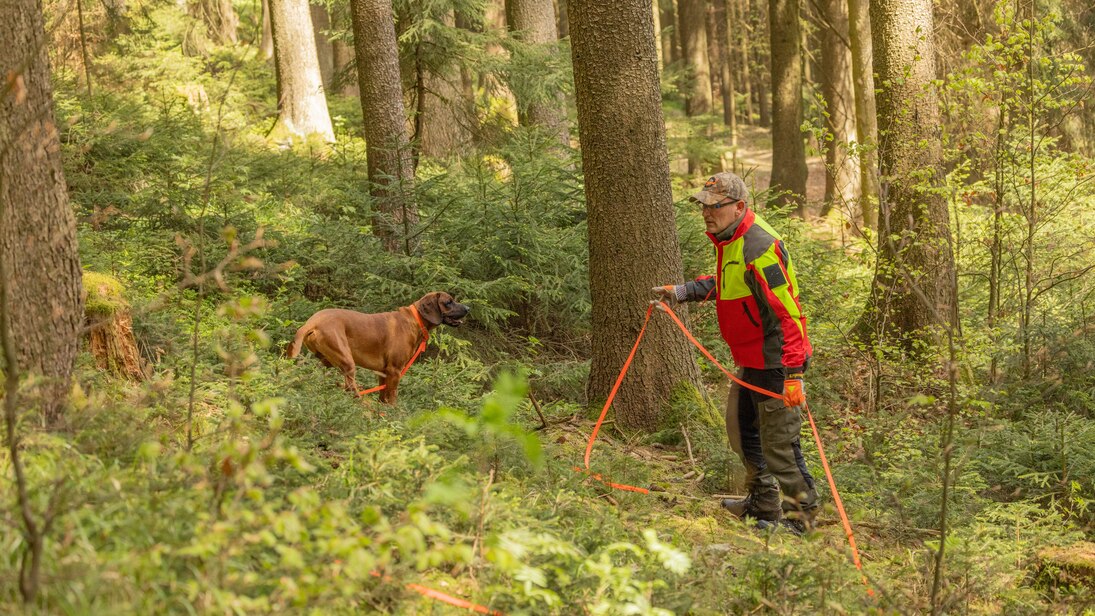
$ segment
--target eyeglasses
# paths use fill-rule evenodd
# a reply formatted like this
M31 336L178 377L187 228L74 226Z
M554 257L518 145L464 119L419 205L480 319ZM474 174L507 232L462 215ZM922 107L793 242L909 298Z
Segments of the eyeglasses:
M729 206L734 205L741 201L741 199L729 199L713 204L700 203L701 209L706 210L717 210Z

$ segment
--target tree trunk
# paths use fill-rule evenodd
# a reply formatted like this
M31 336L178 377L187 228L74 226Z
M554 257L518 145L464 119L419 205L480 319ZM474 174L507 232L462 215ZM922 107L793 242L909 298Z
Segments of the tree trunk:
M767 128L772 126L772 114L769 102L769 92L772 88L771 61L770 55L764 55L765 51L771 51L771 37L769 31L768 2L761 0L757 3L761 13L757 23L757 31L762 41L768 40L769 45L752 45L753 54L757 61L752 65L758 68L757 75L757 81L753 85L753 91L757 93L757 112L759 116L760 126Z
M274 50L273 37L270 18L270 13L269 0L262 0L262 29L260 47L260 53L263 59L269 61L273 59L274 55Z
M751 0L735 0L731 0L730 8L738 7L735 23L729 26L729 30L740 46L740 54L738 58L740 65L741 84L744 96L744 119L746 124L753 124L753 97L752 78L750 74L750 68L751 56L749 52L749 42L755 27L752 19Z
M232 5L231 0L191 0L188 6L190 14L205 23L210 37L214 43L223 45L234 44L238 42L237 30L239 25L239 19Z
M650 3L642 0L625 0L609 3L598 0L570 0L572 51L589 228L589 254L593 336L591 369L588 391L591 400L605 400L636 337L649 301L649 287L682 280L683 273L674 215ZM699 374L685 339L667 318L654 317L615 402L616 421L624 428L650 430L658 428L660 413L673 390L683 384L695 385Z
M326 33L331 30L331 17L328 11L324 6L312 4L310 9L318 62L323 86L325 91L331 91L335 70L333 48L331 41Z
M479 125L476 108L477 104L477 97L476 88L478 81L476 73L463 62L460 68L461 90L463 98L469 106L469 118L472 124L471 129L473 140L478 140ZM457 10L455 14L455 24L458 29L474 33L482 32L482 20L483 16L481 12L477 14ZM566 6L564 0L562 6Z
M554 54L558 37L551 0L506 0L508 26L513 36L519 41L536 49L536 55L546 55ZM544 132L555 136L565 148L569 143L569 134L566 119L565 100L561 91L542 100L534 100L518 98L518 117L520 125L528 127L540 127Z
M705 21L706 19L705 0L678 0L678 7L680 27L680 38L684 60L691 74L688 84L685 89L686 99L686 114L691 117L709 113L711 109L711 79Z
M821 0L821 9L824 18L821 27L821 91L827 107L826 127L833 139L826 144L826 184L822 215L826 215L832 207L838 207L845 212L853 212L858 191L859 173L851 154L850 143L856 139L855 115L851 63L851 51L848 38L848 20L846 0Z
M397 43L390 0L351 0L351 6L359 89L362 107L370 192L375 202L374 231L389 251L411 254L414 249L411 236L418 219L413 196L414 182L411 151L407 139Z
M274 42L279 114L274 134L281 136L285 134L301 137L317 135L326 142L334 142L334 136L321 76L309 6L307 0L270 0L271 23Z
M882 190L879 264L868 309L863 317L868 335L876 338L891 332L910 343L914 338L930 339L926 327L955 324L956 303L953 256L946 199L938 192L942 162L939 103L931 80L935 79L932 0L889 0L871 3L870 13L874 54L874 69L882 85L877 97L879 125L887 128L880 136L880 153Z
M852 67L855 96L857 159L860 170L860 208L863 226L874 230L878 230L878 206L880 190L879 185L877 148L878 138L872 58L871 26L868 10L868 0L848 0L849 22L849 37L852 54Z
M0 282L17 366L5 366L14 373L35 373L45 377L41 401L47 420L51 423L58 419L69 390L70 379L79 344L79 331L83 322L82 285L74 216L70 207L62 165L59 136L54 117L46 37L40 3L35 0L7 0L0 4L0 49L9 50L0 55L0 75L8 76L0 85L0 269Z
M722 72L723 55L719 47L718 27L716 23L716 12L713 3L705 1L705 17L704 21L705 29L705 38L707 42L707 49L706 54L709 61L709 66L711 90L710 94L713 108L717 103L722 105L722 91L723 87Z
M461 154L471 142L472 104L465 96L460 70L449 55L435 52L429 54L429 41L424 41L417 46L415 55L416 75L415 101L417 105L415 121L416 131L414 136L422 155L437 158L445 158ZM435 16L450 28L455 26L455 13L451 10ZM554 34L554 14L550 25ZM420 13L416 18L423 19L424 15Z
M560 40L567 38L569 35L569 17L567 11L566 0L554 0L554 4L556 11L557 35Z
M804 217L807 170L805 155L805 145L801 128L803 121L802 86L799 9L798 0L769 0L769 22L772 105L772 141L773 145L771 185L783 193L772 202L778 205L794 205L799 215Z
M669 67L680 60L679 31L677 24L677 14L674 4L674 0L656 0L660 16L661 34L661 53L664 66Z
M120 35L131 33L131 25L127 8L126 0L103 0L103 6L106 12L107 26L107 39L112 40Z
M724 123L731 128L731 145L737 145L737 116L735 84L731 68L732 58L729 34L731 24L733 20L727 0L715 0L716 49L718 53L721 78Z
M656 46L659 51L658 58L658 63L659 75L663 74L666 67L666 60L665 47L666 39L663 35L663 30L661 13L661 9L657 0L653 0L652 5L652 16L654 27Z
M355 97L359 96L352 46L343 40L332 40L332 61L334 72L332 88L328 90L337 92L342 95ZM351 28L348 22L349 6L337 7L331 15L332 30L344 31Z

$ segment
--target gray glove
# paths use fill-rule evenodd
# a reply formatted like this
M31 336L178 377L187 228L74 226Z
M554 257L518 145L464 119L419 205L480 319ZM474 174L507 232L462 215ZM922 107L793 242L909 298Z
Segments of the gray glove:
M681 285L664 285L664 286L651 287L651 292L659 299L671 304L679 301L679 295L678 288L683 286Z

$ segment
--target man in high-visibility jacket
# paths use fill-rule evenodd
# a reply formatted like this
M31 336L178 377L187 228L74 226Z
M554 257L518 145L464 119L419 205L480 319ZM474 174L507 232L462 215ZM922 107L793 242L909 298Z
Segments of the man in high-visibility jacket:
M733 173L720 173L707 180L704 189L691 197L701 206L707 234L716 247L716 273L684 284L655 287L652 292L669 301L692 301L715 300L720 331L740 369L737 376L748 383L783 396L780 400L732 384L727 402L726 423L730 444L745 466L748 495L743 499L725 499L722 505L740 517L750 517L763 529L784 521L784 525L799 534L811 525L818 502L814 481L806 466L800 448L801 407L805 402L803 376L812 352L798 296L799 287L788 250L779 234L748 206L748 194L743 180Z

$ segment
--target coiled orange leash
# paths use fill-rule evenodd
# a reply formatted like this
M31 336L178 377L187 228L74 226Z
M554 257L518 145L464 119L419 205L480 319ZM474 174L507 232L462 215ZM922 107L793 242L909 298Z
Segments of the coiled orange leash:
M646 494L650 491L646 488L608 482L599 474L590 472L589 462L594 442L610 407L633 360L650 320L655 307L667 314L692 344L726 376L732 381L745 388L770 397L783 400L783 395L744 382L724 367L691 333L671 308L664 301L652 300L648 306L643 323L637 338L620 372L589 438L584 457L585 469L574 467L576 471L589 473L593 478L613 488ZM851 524L838 491L813 417L808 405L803 403L807 416L838 514L841 519L851 550L853 563L861 574L868 595L873 597L874 593L864 573Z

